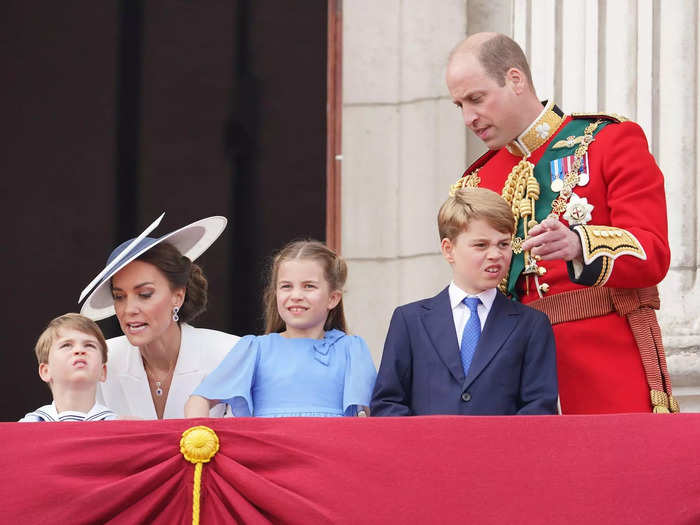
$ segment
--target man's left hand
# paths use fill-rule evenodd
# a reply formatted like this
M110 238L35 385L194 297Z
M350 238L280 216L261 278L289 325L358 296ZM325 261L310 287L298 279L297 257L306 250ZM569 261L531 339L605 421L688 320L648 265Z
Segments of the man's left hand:
M581 242L579 236L568 228L558 220L553 218L547 218L530 230L527 240L523 243L522 247L523 251L530 250L531 255L540 257L544 260L549 260L562 259L566 261L582 257L582 251Z

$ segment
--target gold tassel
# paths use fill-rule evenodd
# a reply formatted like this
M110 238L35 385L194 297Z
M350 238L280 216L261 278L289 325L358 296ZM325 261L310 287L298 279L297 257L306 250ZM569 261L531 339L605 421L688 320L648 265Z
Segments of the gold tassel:
M650 392L653 413L670 413L669 396L664 392L659 390L652 389Z
M186 460L195 464L193 494L192 521L193 525L199 525L201 484L201 480L203 464L209 462L219 450L219 440L217 435L211 428L204 426L196 426L190 428L183 432L180 444L180 451Z

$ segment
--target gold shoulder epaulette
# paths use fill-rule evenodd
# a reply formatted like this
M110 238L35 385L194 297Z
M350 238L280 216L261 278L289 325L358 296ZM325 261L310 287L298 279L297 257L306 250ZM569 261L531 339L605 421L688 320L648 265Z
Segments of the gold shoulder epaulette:
M610 113L599 112L595 113L571 113L572 118L577 119L602 119L618 123L627 121L631 120L626 117L615 113Z
M464 171L461 177L453 184L451 186L449 190L449 194L451 197L455 195L455 192L459 189L467 187L478 187L481 180L478 175L479 169L487 163L497 152L497 150L489 150L482 155Z
M499 150L488 150L483 154L467 168L463 174L463 177L471 173L485 165Z

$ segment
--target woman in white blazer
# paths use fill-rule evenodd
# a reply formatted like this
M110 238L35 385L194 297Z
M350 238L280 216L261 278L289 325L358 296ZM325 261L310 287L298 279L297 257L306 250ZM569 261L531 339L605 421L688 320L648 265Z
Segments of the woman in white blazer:
M212 217L201 220L158 238L146 237L162 220L162 215L138 237L122 244L110 254L105 268L83 291L80 300L91 291L81 310L83 314L95 320L103 319L115 314L125 335L108 340L108 364L106 381L98 386L97 400L122 416L146 419L183 418L185 402L204 377L218 365L239 338L223 332L193 327L188 323L205 311L207 300L207 282L200 267L192 262L216 240L226 226L225 217ZM220 404L212 408L210 416L224 416L225 406Z

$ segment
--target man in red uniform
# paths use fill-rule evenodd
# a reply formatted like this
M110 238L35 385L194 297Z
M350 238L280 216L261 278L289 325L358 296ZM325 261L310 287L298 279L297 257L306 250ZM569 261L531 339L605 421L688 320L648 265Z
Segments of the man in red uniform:
M563 413L676 412L679 407L673 398L658 324L653 310L659 307L656 285L665 277L670 261L663 176L650 153L645 136L639 125L611 115L565 115L551 102L542 104L536 95L527 61L520 47L508 37L493 33L476 33L460 43L451 54L445 80L455 104L461 109L466 126L490 149L470 167L453 187L480 186L499 192L511 204L516 228L510 273L501 284L501 291L548 314L553 325L556 339L561 408Z

